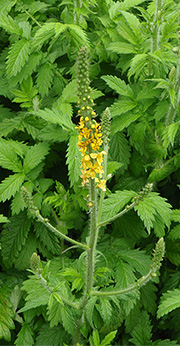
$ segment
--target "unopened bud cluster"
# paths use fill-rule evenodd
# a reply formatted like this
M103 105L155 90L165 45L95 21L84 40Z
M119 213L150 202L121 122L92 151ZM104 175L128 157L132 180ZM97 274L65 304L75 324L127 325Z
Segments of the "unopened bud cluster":
M35 206L33 201L32 196L28 189L23 186L21 188L21 197L25 205L31 213L32 215L37 216L39 215L39 211L37 207Z
M134 199L135 204L138 205L139 201L141 201L151 192L153 187L153 183L147 183L143 189L141 189L143 190L139 192L138 196L135 196Z
M102 136L103 142L106 146L108 144L110 139L109 138L110 133L111 117L109 108L107 107L103 113L102 118L101 124L102 132Z
M165 243L163 238L160 238L158 242L156 244L155 250L154 250L152 262L153 262L151 266L151 268L155 271L156 271L161 267L161 263L164 257L165 251Z
M30 267L33 272L35 272L39 270L41 262L40 264L40 256L36 255L38 254L34 252L31 257L30 260Z
M78 146L82 156L81 163L81 171L82 185L89 183L89 179L94 179L96 183L96 186L100 188L105 191L106 190L105 183L106 182L102 177L103 173L104 173L102 164L103 162L103 156L107 153L104 151L99 151L103 143L102 137L101 126L94 118L96 117L96 113L93 108L94 102L91 96L91 92L89 76L89 71L88 50L86 47L82 47L79 53L77 64L77 80L78 88L77 86L78 105L79 107L78 114L80 117L80 121L77 127L79 132L78 141Z

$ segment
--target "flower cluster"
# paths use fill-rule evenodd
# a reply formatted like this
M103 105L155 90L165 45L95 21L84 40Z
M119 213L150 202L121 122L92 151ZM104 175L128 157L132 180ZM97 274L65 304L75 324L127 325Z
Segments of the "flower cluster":
M103 142L102 139L101 126L97 123L95 119L91 119L86 115L85 117L81 116L80 121L78 127L79 134L78 139L78 146L81 152L82 157L81 162L81 170L82 186L89 182L89 178L94 179L97 183L97 187L98 187L105 191L106 190L105 183L105 179L101 179L104 173L102 165L103 161L103 156L107 152L103 151L98 152ZM81 111L85 111L82 108Z
M96 186L100 188L105 191L106 189L105 185L106 181L103 179L103 155L106 155L105 151L100 151L100 146L101 148L103 142L102 138L101 125L97 123L95 119L96 115L95 111L93 110L94 102L90 95L92 91L90 86L89 71L88 47L81 47L78 57L77 62L77 95L79 99L78 104L79 109L78 114L80 117L80 121L77 128L79 132L78 142L78 146L81 152L82 157L81 162L81 170L82 186L89 182L89 179L94 179L97 184Z

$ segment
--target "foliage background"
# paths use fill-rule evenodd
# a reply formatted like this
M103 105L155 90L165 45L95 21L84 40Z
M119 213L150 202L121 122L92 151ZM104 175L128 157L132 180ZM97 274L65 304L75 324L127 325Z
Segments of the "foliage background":
M126 287L148 271L150 254L158 237L166 237L166 255L161 271L161 276L142 288L140 296L112 302L92 301L88 307L86 331L82 332L84 345L92 344L98 345L98 336L91 330L99 330L101 341L106 333L118 330L114 342L118 345L153 345L160 346L180 344L179 310L180 304L179 291L180 275L179 271L180 257L179 248L180 242L179 177L180 159L179 139L180 65L179 38L179 0L157 0L153 1L133 0L118 1L108 0L67 0L62 1L0 0L0 123L0 179L1 222L3 226L1 230L1 272L0 327L1 345L61 345L70 342L75 318L70 309L58 312L59 304L55 299L47 310L48 295L39 288L39 301L35 301L38 291L27 278L31 255L36 252L40 255L44 266L50 259L50 267L46 269L51 277L51 285L56 286L58 280L62 280L61 268L74 267L74 276L65 271L63 285L64 294L70 295L70 289L77 294L82 290L84 263L77 249L60 255L69 246L51 233L42 225L36 222L25 209L20 194L22 183L32 193L34 202L44 217L48 217L61 231L77 240L84 241L88 234L88 208L85 199L87 191L80 187L80 154L77 146L76 67L75 63L80 46L89 46L90 58L90 75L93 91L92 95L96 103L95 109L100 118L106 107L110 107L112 119L108 171L110 175L104 209L104 215L111 217L129 202L128 197L138 193L148 181L153 183L153 192L135 209L101 230L98 250L105 254L110 273L101 272L106 265L104 258L99 256L96 275L98 285L116 281L116 287ZM23 310L25 300L34 302L27 310Z

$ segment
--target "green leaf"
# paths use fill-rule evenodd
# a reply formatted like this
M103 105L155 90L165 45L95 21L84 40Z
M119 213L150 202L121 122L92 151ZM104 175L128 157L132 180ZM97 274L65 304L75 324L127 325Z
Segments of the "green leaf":
M42 65L38 70L37 77L37 86L42 97L43 98L47 95L48 95L49 90L51 87L53 80L54 75L54 71L52 66L46 63L47 64Z
M36 346L53 346L62 345L66 342L68 344L70 344L69 335L64 329L61 325L57 325L59 326L57 327L50 328L49 324L46 323L41 326L38 331L38 335L36 339Z
M22 271L28 269L30 265L30 259L33 253L36 252L37 252L37 243L33 233L30 232L26 241L24 245L19 253L17 258L15 259L14 266L18 271ZM39 246L40 249L40 244L38 244Z
M112 120L111 129L111 134L113 135L119 131L121 131L128 127L131 123L135 122L135 121L142 115L137 113L135 114L131 114L133 113L129 112L125 114L123 114L122 114L114 119ZM123 113L123 109L122 112ZM120 112L121 114L121 111Z
M16 173L18 174L11 175L6 178L1 182L0 187L0 201L4 201L3 202L10 199L11 197L15 195L15 193L19 190L22 185L25 178L25 174L23 173Z
M37 48L41 49L41 48L45 42L52 38L55 32L54 27L55 29L55 23L45 23L42 27L38 28L34 37L32 41L32 48L37 49Z
M131 333L132 337L130 340L135 346L138 346L151 345L152 343L151 339L152 333L151 334L152 328L149 317L146 311L142 311L137 324Z
M119 162L113 161L109 161L107 165L107 175L109 174L113 174L116 170L123 166L124 165Z
M91 336L92 341L92 345L95 346L99 346L100 342L100 340L98 330L93 330L92 337Z
M145 254L143 250L135 249L122 249L120 253L119 254L119 258L120 258L131 265L130 266L143 275L148 273L149 272L150 264L151 262L149 257Z
M11 304L6 294L1 289L0 296L0 339L2 339L2 338L8 341L12 340L11 339L11 336L10 329L14 329L15 327L12 317L14 316L14 314L11 308Z
M22 172L22 165L17 155L16 155L15 151L10 144L12 144L9 142L4 140L0 140L0 165L4 168L10 170L11 170L14 172Z
M129 111L137 106L137 103L131 99L127 98L121 98L121 99L116 101L110 108L111 116L114 117L120 115ZM131 116L133 116L132 112L130 115Z
M34 275L32 275L29 279L23 282L23 284L22 289L26 291L27 293L26 299L25 297L26 302L25 306L18 311L18 313L20 313L28 310L34 308L41 306L47 305L49 300L49 296L50 294L46 288L42 285L40 278L39 278Z
M180 237L180 224L178 225L177 225L171 229L171 230L168 235L168 238L174 240L179 239Z
M95 297L91 297L85 307L86 317L91 327L94 328L93 321L93 314L97 297L93 296Z
M134 275L132 267L127 263L126 263L120 259L116 264L115 271L115 277L117 285L122 288L126 288L130 285L134 283L136 279L135 275Z
M48 319L50 322L50 326L51 328L58 325L60 323L62 323L61 311L62 307L62 303L61 303L54 299L50 297L48 307ZM53 299L52 301L51 303L51 299Z
M55 255L59 254L61 249L60 250L59 240L56 235L49 230L42 224L36 223L34 229L36 233L37 238L41 239L40 240L44 245L51 253Z
M138 41L140 39L141 35L140 23L137 17L133 14L128 12L122 11L121 12L121 13L125 19L128 25L132 31L134 35L138 37ZM119 27L121 28L121 24ZM134 43L133 40L132 43Z
M58 111L55 109L51 110L46 108L43 110L39 110L35 112L33 112L31 113L40 117L48 122L61 125L63 129L65 129L69 131L72 130L74 130L74 125L71 120L69 116L70 115L64 114L60 111Z
M115 338L117 331L116 329L115 331L113 331L106 335L104 339L102 341L100 345L101 346L109 346L109 345L114 338Z
M127 140L124 135L124 134L120 132L116 132L111 139L110 143L110 147L109 152L111 160L116 161L117 161L123 164L123 169L127 169L130 159L130 147Z
M144 53L140 54L136 54L133 59L132 59L130 64L130 68L128 72L128 79L130 79L132 75L135 75L135 79L136 79L141 76L141 75L146 67L148 62L148 55Z
M136 193L133 191L126 190L122 191L116 191L115 193L111 194L104 200L103 204L102 217L101 221L105 221L105 220L110 218L114 216L118 213L124 208L127 203L129 203L132 198L135 197Z
M9 51L7 59L7 73L9 77L16 76L18 72L20 72L22 68L25 64L28 59L30 51L30 41L28 41L24 38L11 45L10 51Z
M1 12L0 19L0 26L11 34L21 35L22 34L22 30L19 26L18 24L12 17Z
M171 291L167 291L166 293L163 293L161 298L157 313L157 318L159 318L180 307L180 288L179 290L178 288Z
M98 309L102 318L104 322L108 324L110 322L112 313L112 306L108 299L104 297L101 297L100 300L100 306L98 306Z
M132 98L134 97L133 91L129 85L126 85L125 81L124 81L119 78L115 76L111 76L106 75L108 76L102 76L101 78L107 83L110 88L114 90L120 95L126 96ZM134 102L132 101L127 99L127 102Z
M167 147L166 148L171 144L173 147L175 138L177 132L179 128L180 122L175 122L177 123L173 123L166 127L163 133L162 140L163 138L163 146Z
M75 80L71 80L73 81L69 82L63 90L62 94L60 98L62 103L65 102L69 103L73 102L77 102L78 100L76 93L77 87L77 81Z
M67 306L62 306L61 312L62 322L63 326L68 333L72 335L74 334L76 327L75 319L73 315L73 311Z
M7 217L3 216L5 215L0 214L0 223L5 223L10 222Z
M131 44L123 42L116 42L114 43L110 43L107 49L107 51L113 52L119 54L137 54L137 51L135 47Z
M46 155L48 154L49 148L48 144L45 142L36 144L32 147L28 148L26 155L24 159L24 170L26 174L28 173L34 168L42 161L43 161Z
M3 261L6 266L11 266L14 262L18 256L21 250L25 244L30 229L31 223L30 219L27 218L27 214L25 212L21 212L18 216L14 216L9 219L10 223L3 229L2 234L1 243L2 241L2 253Z
M152 228L156 225L156 221L159 225L159 221L160 222L164 230L165 225L169 228L171 221L171 206L170 204L166 202L166 199L161 197L158 193L152 192L137 204L134 208L134 209L144 223L144 224L147 229L148 233L150 233L151 228Z
M78 142L78 134L77 132L73 132L71 135L68 145L68 148L66 156L67 158L66 162L68 165L68 172L71 185L72 186L79 181L80 175L81 175L80 168L81 153L80 152L77 144Z
M85 32L80 26L73 24L68 24L68 30L70 34L74 41L77 45L78 46L84 45L88 47L89 46L89 42L87 36Z
M22 327L17 336L17 339L15 341L15 345L18 346L32 346L34 345L34 341L32 335L33 337L33 333L29 325L27 324L23 324Z

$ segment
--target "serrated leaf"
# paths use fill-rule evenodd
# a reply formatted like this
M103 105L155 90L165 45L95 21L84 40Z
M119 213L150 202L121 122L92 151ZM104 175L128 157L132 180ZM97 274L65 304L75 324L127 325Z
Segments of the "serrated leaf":
M32 48L36 49L38 48L40 49L46 41L47 41L51 38L52 38L55 32L54 27L55 29L55 23L45 23L44 25L37 30L35 35L32 41Z
M1 214L0 215L0 223L5 223L10 222L7 217Z
M124 249L126 250L121 250L121 252L119 254L119 258L120 258L131 265L130 266L143 275L148 273L150 265L150 259L142 250L136 249L130 250L132 249Z
M163 138L163 146L167 147L166 148L171 144L173 147L175 138L177 132L179 128L180 122L175 122L177 123L173 123L166 127L163 133L162 140Z
M48 144L45 142L36 144L32 147L28 148L26 155L24 159L24 170L26 174L28 173L37 166L43 159L44 161L45 156L48 154L49 148Z
M116 117L112 120L111 129L111 135L113 135L119 131L121 131L128 127L131 123L135 122L141 115L142 114L136 113L137 114L133 114L130 112L127 113L123 114L119 115L121 116ZM123 111L121 112L123 113Z
M22 30L19 26L18 24L12 17L1 12L0 19L0 26L11 34L21 35L22 34Z
M2 339L2 338L8 341L12 340L11 339L11 336L10 329L14 329L15 327L12 317L14 316L14 314L11 308L11 304L6 293L4 293L1 289L0 296L0 339Z
M25 174L23 173L16 173L18 174L11 175L6 178L1 182L0 187L0 201L4 201L3 202L10 199L11 197L15 195L15 193L19 190L22 185L25 178Z
M137 194L133 191L126 190L122 191L117 191L114 193L109 195L107 199L104 200L102 213L102 217L101 222L114 216L124 208L124 206Z
M78 100L76 93L77 92L76 88L77 90L77 81L75 80L73 80L67 84L63 90L62 94L60 100L61 98L61 102L65 102L69 103L73 102L77 102Z
M146 311L142 311L137 324L131 333L132 337L130 340L134 345L138 346L151 345L151 340L152 332L151 334L152 329L151 322L150 324L150 319Z
M48 95L49 90L51 87L53 80L54 75L54 71L51 65L47 64L42 65L38 70L37 77L37 86L42 97L43 98L47 95Z
M153 227L156 222L156 216L158 216L158 218L157 223L160 219L165 228L165 224L168 228L169 227L171 222L171 204L167 203L165 198L163 198L156 193L152 192L147 196L134 207L134 209L138 214L141 219L144 223L144 224L147 229L147 230L149 234L152 227L153 229Z
M116 170L123 166L124 165L119 162L113 161L109 161L107 165L107 175L109 174L113 174Z
M3 229L2 234L1 240L2 246L2 254L3 260L6 266L11 266L14 262L18 256L21 250L25 243L30 229L31 223L30 219L27 218L27 214L25 212L21 212L18 216L14 216L9 219L10 223Z
M28 237L25 243L14 262L14 266L17 270L22 271L28 269L30 265L30 259L33 253L35 252L37 253L37 243L33 233L29 232ZM41 253L41 244L38 244L39 246L39 250Z
M58 324L62 322L61 314L62 304L56 300L53 299L52 303L53 304L48 304L48 319L50 322L50 326L51 328L58 325ZM50 301L48 302L50 303Z
M78 46L81 45L86 45L87 47L89 46L89 42L87 36L85 32L80 26L73 24L68 24L68 30L71 36L75 42Z
M110 43L108 47L107 48L108 51L113 52L119 54L137 54L137 51L135 47L131 44L123 42L117 42L113 43Z
M136 279L135 275L134 275L132 267L127 263L121 260L117 260L119 261L116 264L115 273L115 277L117 285L122 288L126 288L130 285L134 283Z
M109 346L109 345L114 338L115 338L117 331L116 329L115 331L113 331L106 335L104 339L102 341L100 345L101 346Z
M69 336L68 334L61 325L58 325L58 327L54 327L50 328L49 324L44 324L38 331L38 335L36 339L36 346L53 346L62 345L66 342L68 344L70 343Z
M93 296L95 297L91 297L85 307L86 317L91 327L94 328L93 321L93 314L95 305L97 298L98 297Z
M130 68L128 72L128 79L130 79L132 75L135 75L135 79L137 79L141 74L146 67L148 62L148 55L144 53L140 54L136 54L131 61L130 66Z
M94 346L99 346L100 342L100 340L98 330L93 330L92 338L94 343Z
M100 300L100 305L98 309L102 318L104 322L108 324L110 321L112 313L112 306L108 299L103 297L101 297Z
M110 143L110 147L109 152L111 160L116 161L117 161L123 164L123 169L127 169L130 159L130 148L128 142L123 133L119 132L116 132L111 139Z
M4 168L10 170L11 170L14 172L21 172L22 170L22 165L18 157L10 144L11 144L10 142L1 140L0 143L0 165Z
M22 68L25 64L28 59L30 51L30 41L29 41L24 38L11 45L10 51L9 51L7 59L7 73L9 77L16 76L18 72L20 72Z
M158 309L157 314L157 318L159 318L180 307L180 289L177 288L177 289L170 291L168 291L162 295Z
M133 100L129 98L122 98L118 100L110 107L111 116L114 117L115 117L122 114L127 112L133 109L137 106L137 103ZM133 116L132 112L130 115L131 116Z
M46 288L42 285L40 278L39 278L34 275L27 280L23 282L23 284L22 289L26 291L27 293L27 295L25 299L26 301L25 306L18 311L18 313L20 313L28 310L34 308L41 306L47 305L49 300L49 296L50 294Z
M63 114L60 110L58 111L55 109L51 110L46 108L43 110L39 110L35 112L33 112L31 113L40 117L48 122L55 124L58 124L63 127L62 128L67 130L70 131L70 130L74 130L74 125L71 120L71 119L68 114Z
M171 230L168 235L168 238L174 240L179 239L180 237L180 224L178 225L177 225L171 229Z
M34 345L34 341L32 335L33 337L33 333L29 325L27 324L23 324L22 327L17 336L17 339L15 341L15 345L18 346L32 346Z
M39 239L50 252L55 255L59 254L61 249L60 250L59 240L56 235L49 230L42 224L35 223L34 229L36 233L37 238L39 238Z
M78 142L78 134L79 133L76 132L72 133L68 144L68 148L66 156L67 158L66 163L67 161L68 167L68 172L71 185L72 187L77 181L78 183L81 174L80 169L80 165L81 155L77 144Z
M76 328L76 325L72 310L67 306L62 306L61 312L62 322L63 326L68 333L72 335L73 335Z
M109 87L116 91L119 95L127 96L128 97L133 98L134 95L132 90L130 86L128 85L126 85L125 81L124 81L119 78L115 76L111 76L112 75L108 76L102 76L101 78L107 83ZM134 101L128 100L131 102L133 102Z

